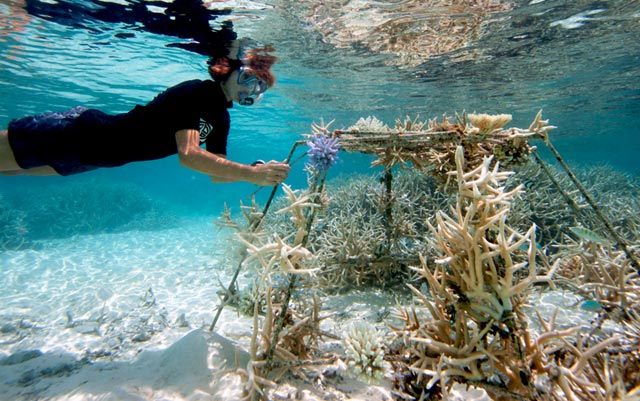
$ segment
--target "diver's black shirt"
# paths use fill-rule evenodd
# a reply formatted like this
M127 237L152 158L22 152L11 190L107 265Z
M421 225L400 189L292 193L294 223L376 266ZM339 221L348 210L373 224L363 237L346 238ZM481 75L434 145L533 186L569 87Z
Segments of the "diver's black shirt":
M185 129L192 129L200 131L200 144L206 143L206 150L218 154L226 154L227 140L230 124L228 108L232 107L232 103L227 101L219 84L210 80L190 80L172 87L161 93L145 106L138 105L126 114L109 115L93 108L82 113L72 124L76 143L71 146L78 146L80 160L82 164L105 167L122 165L129 162L158 159L177 153L176 132Z

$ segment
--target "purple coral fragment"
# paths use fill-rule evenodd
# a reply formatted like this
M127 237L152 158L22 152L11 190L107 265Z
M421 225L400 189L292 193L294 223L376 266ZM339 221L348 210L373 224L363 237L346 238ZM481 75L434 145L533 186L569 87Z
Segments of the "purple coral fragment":
M321 134L313 137L313 139L307 142L309 149L307 153L311 166L318 171L328 170L337 161L339 148L338 137L330 137L325 134Z

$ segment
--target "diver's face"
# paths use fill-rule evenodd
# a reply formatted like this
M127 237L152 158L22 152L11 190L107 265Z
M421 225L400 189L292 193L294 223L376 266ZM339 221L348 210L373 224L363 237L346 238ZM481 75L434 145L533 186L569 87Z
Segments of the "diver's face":
M234 101L242 105L251 105L260 101L264 92L267 88L266 83L257 78L251 71L244 68L233 71L227 79L222 85L223 91L228 101Z

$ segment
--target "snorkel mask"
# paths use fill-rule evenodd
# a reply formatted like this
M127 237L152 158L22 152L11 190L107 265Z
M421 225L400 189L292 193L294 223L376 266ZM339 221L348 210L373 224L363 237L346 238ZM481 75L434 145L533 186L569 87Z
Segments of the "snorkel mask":
M266 82L258 78L253 70L248 66L250 62L247 54L251 48L255 48L259 47L257 42L248 38L245 38L235 41L229 54L235 53L235 59L240 61L241 65L238 69L237 84L247 90L241 91L239 95L238 103L243 106L247 106L259 103L268 87Z
M256 76L254 72L249 69L245 66L241 66L238 70L237 81L238 85L241 86L247 90L246 92L243 91L239 93L239 104L245 106L252 105L258 103L262 100L264 92L267 90L267 84Z

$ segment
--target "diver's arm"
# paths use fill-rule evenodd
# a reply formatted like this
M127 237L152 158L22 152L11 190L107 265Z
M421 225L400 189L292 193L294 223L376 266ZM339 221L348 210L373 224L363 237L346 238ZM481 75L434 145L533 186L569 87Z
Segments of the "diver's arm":
M290 167L284 163L270 163L252 166L234 162L227 159L223 156L209 152L200 147L199 139L200 135L199 131L191 129L176 131L176 140L179 158L181 165L190 169L209 175L213 182L229 182L244 181L259 185L275 185L283 181L287 178Z
M217 183L225 183L238 182L239 180L214 175L210 175L210 178L212 182ZM214 155L219 157L220 158L226 159L226 155L218 154L214 154Z

